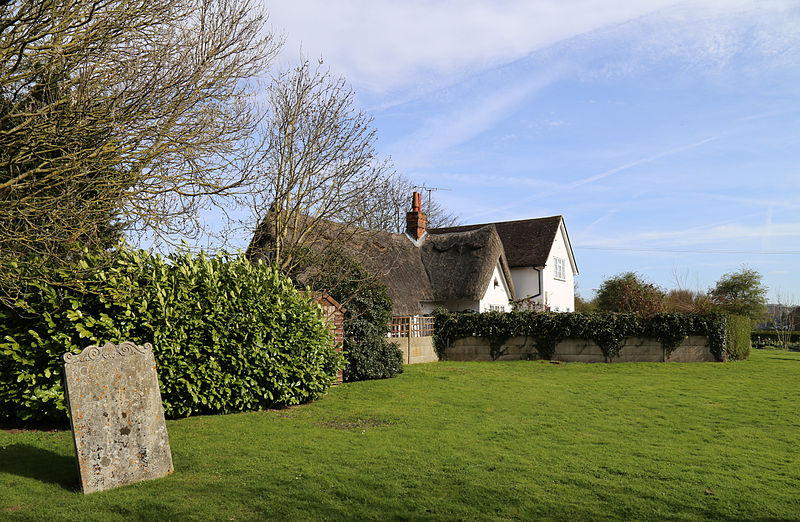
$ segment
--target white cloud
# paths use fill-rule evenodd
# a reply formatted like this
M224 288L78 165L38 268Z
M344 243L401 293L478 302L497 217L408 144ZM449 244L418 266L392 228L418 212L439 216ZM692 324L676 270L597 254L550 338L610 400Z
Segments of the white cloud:
M741 50L741 25L745 23L757 27L746 35L750 51L779 56L797 44L798 16L777 16L782 25L776 32L776 13L787 14L798 8L795 0L617 0L538 0L534 1L510 0L455 0L445 1L423 0L293 0L267 4L276 31L285 31L287 38L286 55L293 60L302 46L303 52L312 57L322 56L337 73L343 74L361 91L382 94L403 89L418 89L421 84L443 85L470 74L520 59L536 51L580 35L621 26L619 32L623 38L630 34L642 54L675 55L686 61L728 60ZM770 18L770 24L758 24L762 18ZM611 66L619 70L624 64Z
M476 97L468 97L454 109L430 118L416 131L392 145L393 154L402 159L398 166L407 169L425 165L431 158L439 153L469 140L494 126L501 120L509 115L512 110L538 91L554 82L561 74L560 69L556 68L544 74L533 77L522 82L512 82L510 86L497 90L490 89Z
M424 82L440 82L443 77L458 76L516 60L536 50L574 36L638 17L678 2L674 0L641 0L622 2L595 0L484 1L480 0L441 1L423 0L353 0L332 2L328 0L297 0L271 3L268 7L271 22L277 31L285 31L287 38L286 52L293 59L302 45L303 52L313 57L322 56L338 72L343 74L360 89L382 93Z

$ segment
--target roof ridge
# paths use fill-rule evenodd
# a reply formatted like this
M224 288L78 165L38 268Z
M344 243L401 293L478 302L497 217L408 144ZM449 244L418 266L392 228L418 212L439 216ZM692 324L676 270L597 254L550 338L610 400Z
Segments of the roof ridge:
M494 222L485 223L479 224L457 225L445 227L432 227L427 230L442 230L475 227L481 227L502 224L512 224L521 223L558 218L563 219L563 215L559 214L560 215L547 216L543 217L514 220Z

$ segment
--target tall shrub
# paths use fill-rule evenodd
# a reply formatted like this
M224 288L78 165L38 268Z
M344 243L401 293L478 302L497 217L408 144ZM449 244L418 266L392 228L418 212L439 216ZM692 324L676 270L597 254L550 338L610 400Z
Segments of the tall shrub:
M709 294L712 298L722 309L731 314L748 316L754 322L765 318L767 314L766 298L767 289L762 282L762 276L758 271L743 266L739 271L726 274L717 281L714 288L710 289Z
M727 316L727 327L726 350L729 357L736 360L746 359L749 357L751 344L752 321L749 316L735 315L731 314Z
M349 382L370 379L389 378L403 372L403 354L394 344L387 341L388 325L392 315L392 303L385 286L359 263L343 252L329 250L321 260L315 261L314 274L308 280L315 290L326 291L346 308L344 320L344 352L347 363L343 373L344 380Z
M658 287L645 281L633 272L627 272L608 279L603 282L597 292L596 300L597 310L607 312L636 312L650 316L666 311L666 294Z
M165 413L169 417L240 411L302 403L316 398L326 390L341 365L341 356L333 350L330 332L322 320L320 308L295 290L290 281L268 265L256 266L241 257L173 255L166 259L143 252L122 252L110 262L88 254L80 263L87 280L74 283L72 270L55 271L46 279L33 279L23 298L14 308L0 308L0 418L65 420L66 416L61 378L63 353L77 353L90 344L127 341L153 343Z

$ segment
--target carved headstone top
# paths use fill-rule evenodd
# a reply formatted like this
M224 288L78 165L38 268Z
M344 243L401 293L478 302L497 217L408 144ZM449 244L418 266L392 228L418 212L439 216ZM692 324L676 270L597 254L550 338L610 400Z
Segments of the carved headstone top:
M79 354L64 353L65 382L82 489L86 494L168 475L173 472L173 467L152 347L149 343L140 346L130 342L117 344L107 343L102 347L94 345L86 348Z

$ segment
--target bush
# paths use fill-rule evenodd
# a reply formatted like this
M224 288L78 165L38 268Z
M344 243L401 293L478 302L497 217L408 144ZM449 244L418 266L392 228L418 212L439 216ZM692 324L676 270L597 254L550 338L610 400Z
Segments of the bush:
M666 295L660 288L644 281L636 274L631 271L623 274L619 274L603 282L597 292L596 300L597 310L607 312L619 312L623 313L636 312L646 315L653 315L666 311Z
M381 338L372 337L362 341L351 344L347 350L346 355L348 363L344 371L344 380L349 382L362 380L390 378L403 371L403 356L401 351L393 344Z
M780 334L774 330L753 330L751 333L751 341L756 342L760 342L762 344L769 343L777 345L781 344ZM790 343L795 343L800 342L800 331L792 331L785 334Z
M66 420L61 374L63 353L80 351L88 345L129 340L138 344L150 342L154 348L165 414L170 417L241 411L296 404L315 399L328 388L342 364L341 357L334 349L329 329L322 320L320 308L295 290L289 280L267 265L256 266L242 258L173 255L166 259L143 252L122 252L110 262L88 254L80 263L90 277L77 283L68 280L75 272L68 270L48 273L48 284L34 278L23 299L13 308L0 309L0 418Z
M370 379L389 378L403 372L403 355L397 346L387 341L388 326L392 316L392 303L385 286L376 278L367 272L363 266L343 252L333 250L326 253L316 264L326 267L324 271L317 271L309 282L315 290L325 291L345 307L344 326L344 355L347 362L343 374L344 381L348 382Z
M748 359L750 353L751 341L752 320L748 316L734 315L732 314L727 316L727 330L726 351L731 359L738 360Z
M712 299L706 294L700 292L684 289L674 289L669 292L667 296L666 303L667 311L672 312L698 314L704 315L713 312L716 306Z
M748 316L753 321L757 321L766 317L767 313L766 299L767 289L762 283L762 277L760 273L753 269L742 267L739 271L726 274L720 279L709 293L713 300L727 313Z

